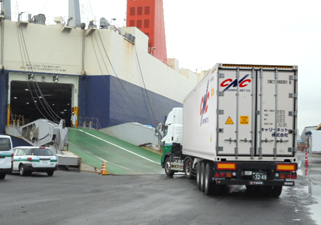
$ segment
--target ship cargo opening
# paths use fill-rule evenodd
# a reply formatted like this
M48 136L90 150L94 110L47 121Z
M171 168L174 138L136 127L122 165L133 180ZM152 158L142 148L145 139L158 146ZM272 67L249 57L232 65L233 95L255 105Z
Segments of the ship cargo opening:
M10 83L11 89L10 99L11 115L11 119L12 121L26 124L32 121L36 120L40 118L46 118L53 121L63 119L66 121L66 125L70 126L72 95L72 84L50 83L41 82L25 81L13 81Z

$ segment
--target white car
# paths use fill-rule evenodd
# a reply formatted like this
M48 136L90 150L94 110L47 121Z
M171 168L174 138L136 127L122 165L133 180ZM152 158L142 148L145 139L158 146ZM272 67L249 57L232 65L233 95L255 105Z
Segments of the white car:
M6 176L6 174L11 173L12 169L12 163L13 151L11 137L7 135L0 135L0 180L3 180Z
M57 158L53 153L50 148L44 147L25 146L21 147L14 147L13 165L12 172L19 172L21 176L29 175L33 172L47 172L48 176L52 176L57 168Z

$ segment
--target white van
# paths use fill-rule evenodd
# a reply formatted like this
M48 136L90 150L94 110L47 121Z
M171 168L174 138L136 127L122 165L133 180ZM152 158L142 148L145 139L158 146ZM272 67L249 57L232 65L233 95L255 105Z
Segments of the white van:
M11 173L12 171L13 153L13 148L12 144L11 137L7 135L0 135L0 179L4 179L7 173Z

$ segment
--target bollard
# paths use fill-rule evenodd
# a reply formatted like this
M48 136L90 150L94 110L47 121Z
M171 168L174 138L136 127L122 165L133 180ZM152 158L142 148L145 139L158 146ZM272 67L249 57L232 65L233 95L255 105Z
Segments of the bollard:
M309 166L308 157L308 149L306 150L305 159L305 167L308 167Z

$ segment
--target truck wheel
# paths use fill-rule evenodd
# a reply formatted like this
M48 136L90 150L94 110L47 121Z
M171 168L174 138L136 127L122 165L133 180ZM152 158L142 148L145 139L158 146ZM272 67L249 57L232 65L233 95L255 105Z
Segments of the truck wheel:
M174 173L171 169L171 164L170 159L168 156L165 160L165 172L168 177L172 177Z
M204 191L204 187L205 175L205 169L206 163L204 162L201 163L200 179L200 190L203 191Z
M5 173L0 173L0 180L1 180L5 179L6 175Z
M272 186L270 192L271 197L276 197L276 198L280 196L282 192L282 186Z
M213 190L212 190L214 186L214 184L212 180L211 181L213 174L212 169L212 165L211 163L207 163L205 169L204 186L204 191L206 195L211 195Z
M192 162L191 158L187 158L185 161L184 166L185 170L185 174L186 178L191 179L192 177Z
M200 177L201 167L200 169L201 165L200 167L200 162L198 162L196 167L197 169L196 176L197 186L200 190L200 179L201 175Z

